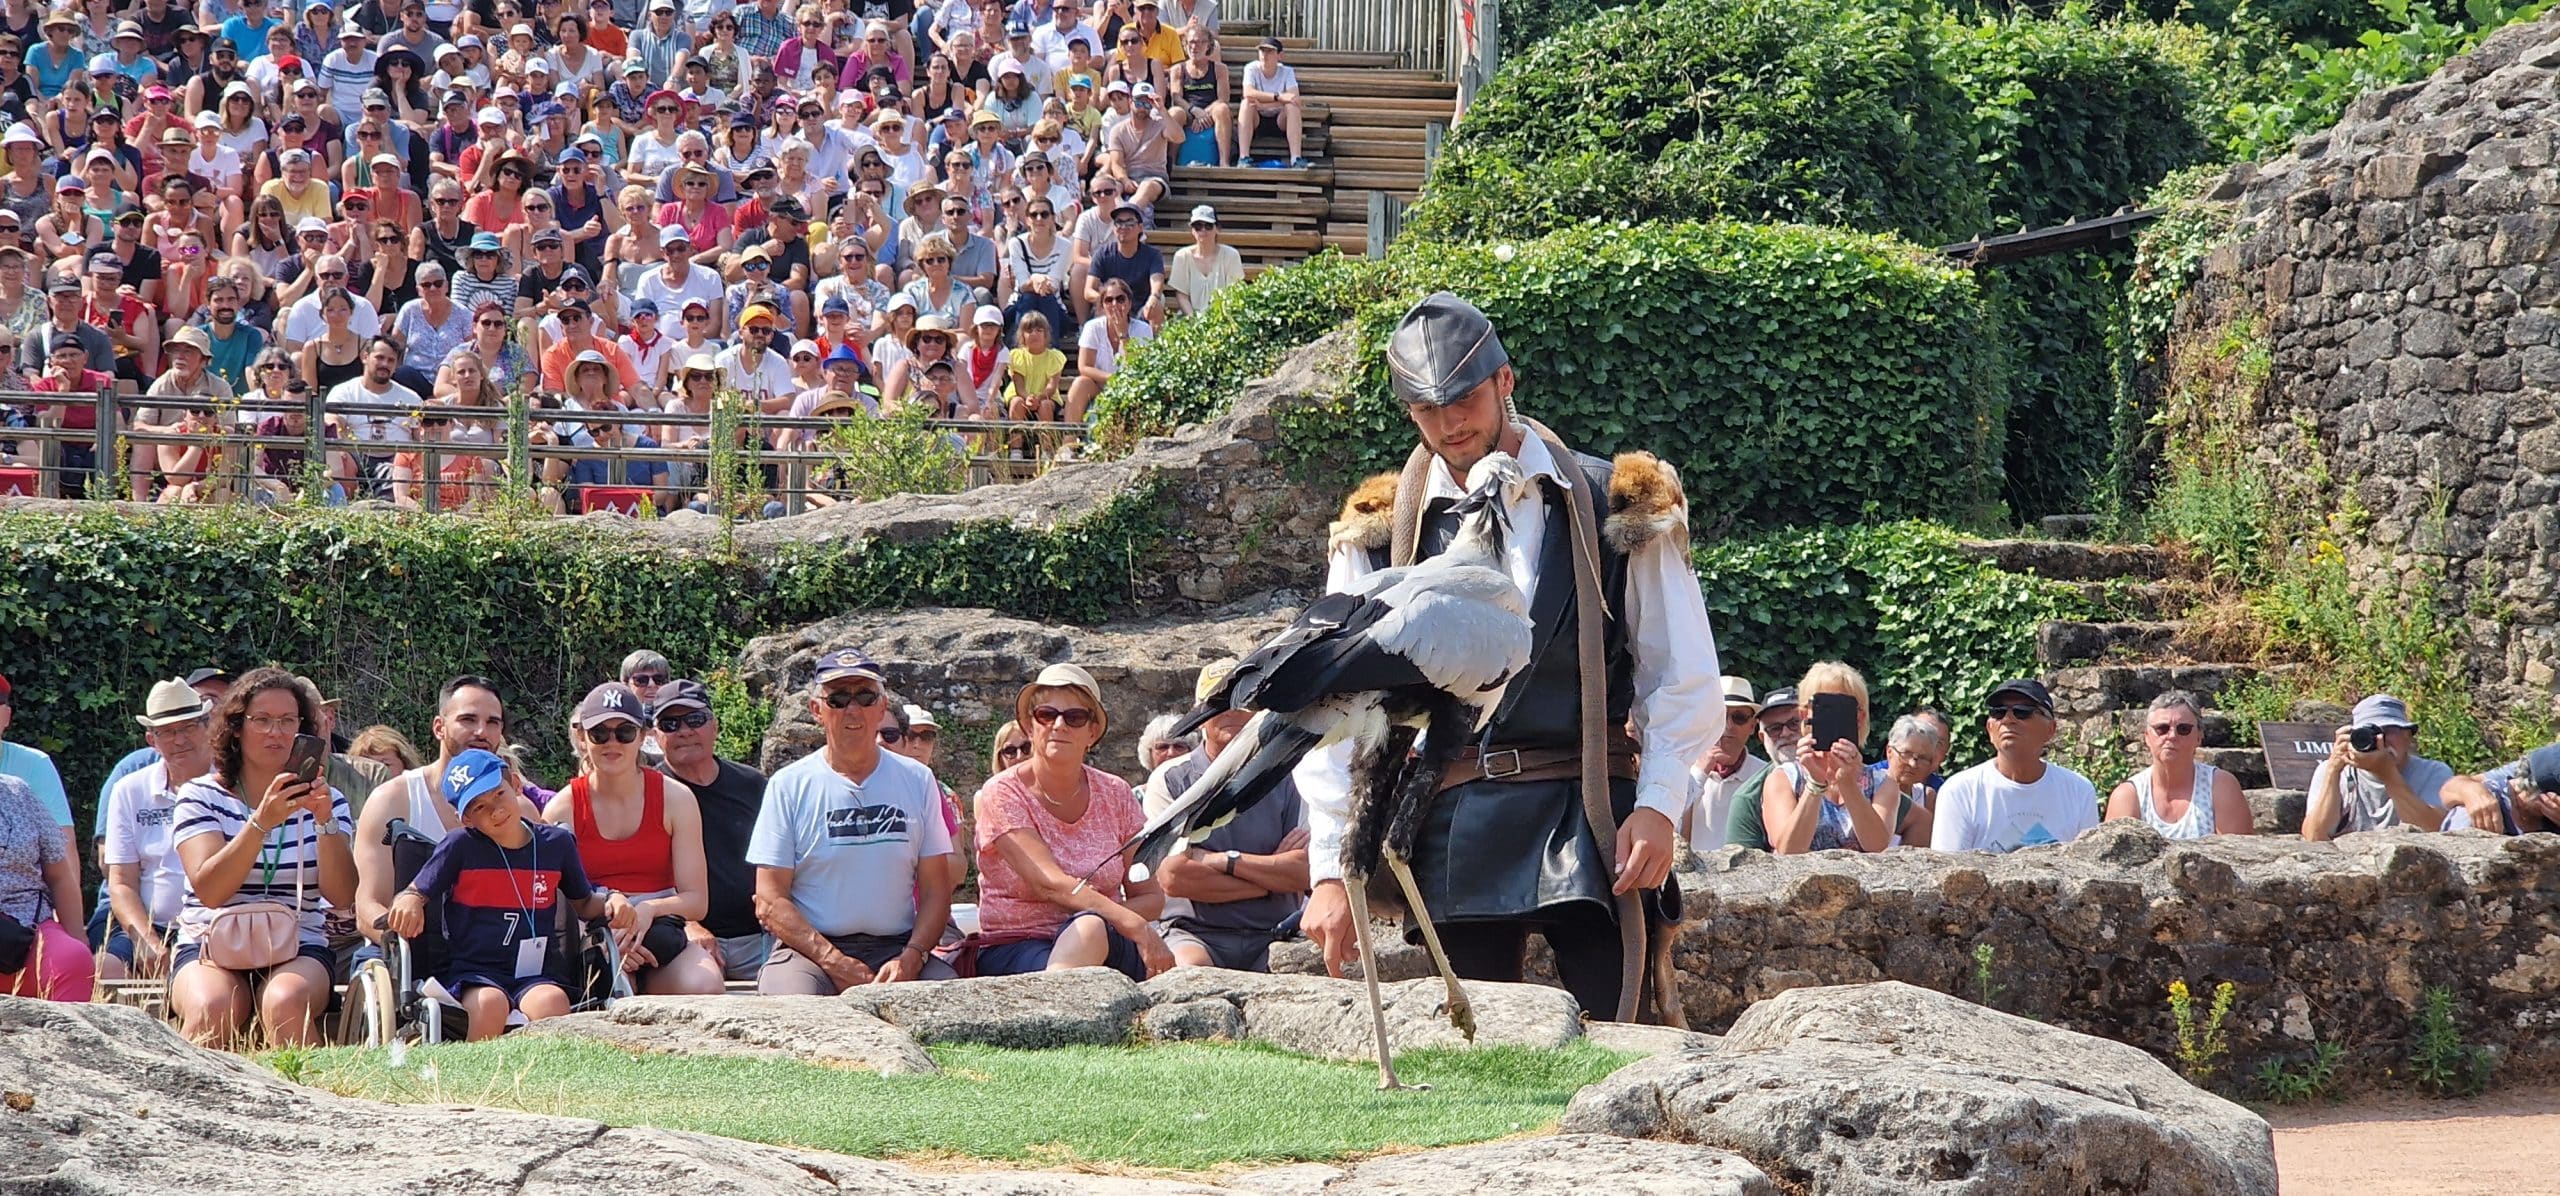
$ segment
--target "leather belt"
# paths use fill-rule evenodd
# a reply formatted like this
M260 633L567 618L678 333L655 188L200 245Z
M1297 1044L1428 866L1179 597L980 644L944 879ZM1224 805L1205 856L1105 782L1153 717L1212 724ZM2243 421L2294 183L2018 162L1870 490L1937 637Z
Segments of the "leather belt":
M1435 795L1465 784L1488 780L1512 783L1540 782L1580 778L1583 753L1578 747L1496 747L1486 751L1472 746L1460 749L1451 760L1434 791ZM1611 777L1633 780L1638 776L1635 744L1630 740L1615 737L1610 743L1606 770Z

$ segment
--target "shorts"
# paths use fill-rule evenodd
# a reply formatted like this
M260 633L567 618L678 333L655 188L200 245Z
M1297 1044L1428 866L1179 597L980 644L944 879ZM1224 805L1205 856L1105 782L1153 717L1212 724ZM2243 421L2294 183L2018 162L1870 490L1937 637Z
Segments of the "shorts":
M718 937L725 980L756 980L775 949L775 939L768 931L743 935Z
M1195 945L1208 954L1214 966L1222 969L1255 972L1269 972L1269 951L1276 938L1268 931L1236 930L1158 923L1157 930L1170 949L1184 943Z
M566 997L570 992L569 986L555 977L545 974L526 977L499 978L482 973L462 973L447 977L439 977L440 982L457 997L464 996L471 988L494 988L506 994L511 1009L520 1008L522 997L534 987L547 985L559 988Z
M1038 939L983 946L978 951L976 969L979 976L996 976L1039 972L1046 968L1053 952L1056 936L1046 939ZM1148 977L1144 960L1136 944L1105 924L1109 946L1104 964L1138 982ZM1079 920L1089 918L1099 921L1101 915L1088 911L1078 913L1059 928L1060 935Z
M335 971L335 955L326 945L301 943L295 958L310 959L320 964L325 975ZM173 978L186 967L200 958L200 947L195 944L181 944L176 948L171 965L170 973ZM263 984L280 964L274 967L234 971L231 973L245 981L254 989Z
M758 975L758 992L765 995L837 995L841 990L824 970L789 946L777 941ZM876 971L898 958L908 946L908 936L877 936L857 934L825 937L839 952L859 960ZM957 973L944 961L929 955L916 978L934 980L957 978Z
M121 923L113 923L113 929L108 933L103 948L104 953L119 959L129 968L134 964L135 944ZM165 945L173 941L176 927L155 924L154 931Z

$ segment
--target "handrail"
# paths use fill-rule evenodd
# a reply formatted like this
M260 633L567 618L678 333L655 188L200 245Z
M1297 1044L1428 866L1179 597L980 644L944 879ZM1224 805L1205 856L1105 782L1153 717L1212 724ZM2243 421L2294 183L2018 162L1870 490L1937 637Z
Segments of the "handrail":
M61 463L63 445L88 445L93 453L91 494L124 495L128 476L119 469L119 450L171 445L208 445L220 454L199 476L249 481L263 478L250 468L249 453L288 449L325 464L330 454L376 460L395 455L420 454L417 485L426 510L436 511L443 487L481 488L499 482L443 480L442 458L469 457L501 461L604 461L608 486L622 486L629 462L700 466L707 476L718 461L712 446L686 448L533 443L534 427L562 423L711 428L725 421L752 433L799 431L821 433L848 425L842 418L683 412L631 408L603 411L534 406L515 408L216 399L199 396L134 396L112 392L44 392L0 389L0 406L96 408L99 427L94 430L44 426L0 429L0 439L37 443L38 496L59 497L67 470ZM1045 466L1056 449L1086 438L1085 426L1049 421L934 419L920 422L930 430L967 438L1033 436L1037 454L1031 461L998 453L962 451L971 474L987 481L1004 481ZM307 431L299 436L261 436L250 426L231 421L209 432L139 430L126 426L121 412L136 406L224 415L303 414ZM750 466L775 466L779 485L760 487L782 497L786 509L796 513L810 496L830 493L811 483L814 470L846 459L835 452L769 448L757 442L743 451ZM458 421L496 425L506 430L486 444L418 437L420 419L431 414ZM362 438L332 433L331 425L342 415L396 421L408 439ZM240 486L233 497L245 500L251 487Z

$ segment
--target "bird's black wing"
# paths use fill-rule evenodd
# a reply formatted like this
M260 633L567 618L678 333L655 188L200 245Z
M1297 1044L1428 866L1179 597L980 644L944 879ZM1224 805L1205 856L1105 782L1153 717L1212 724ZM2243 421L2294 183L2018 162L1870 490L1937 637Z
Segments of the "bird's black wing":
M1226 681L1169 732L1178 738L1225 711L1240 709L1292 713L1333 695L1393 690L1429 682L1412 662L1380 646L1367 632L1395 609L1374 599L1351 594L1329 594L1307 608L1296 621L1241 661Z
M1137 834L1126 847L1132 862L1153 872L1179 841L1201 837L1268 796L1323 738L1324 730L1278 714L1260 714L1222 751L1205 774Z

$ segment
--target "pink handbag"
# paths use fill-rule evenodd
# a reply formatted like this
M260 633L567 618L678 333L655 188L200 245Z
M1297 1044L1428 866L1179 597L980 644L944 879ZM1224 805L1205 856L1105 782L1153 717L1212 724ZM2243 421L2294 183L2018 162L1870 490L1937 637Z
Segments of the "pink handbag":
M298 906L302 896L302 868L297 867L295 905L260 900L212 909L210 919L197 941L201 959L229 971L251 971L274 967L290 960L300 952Z

